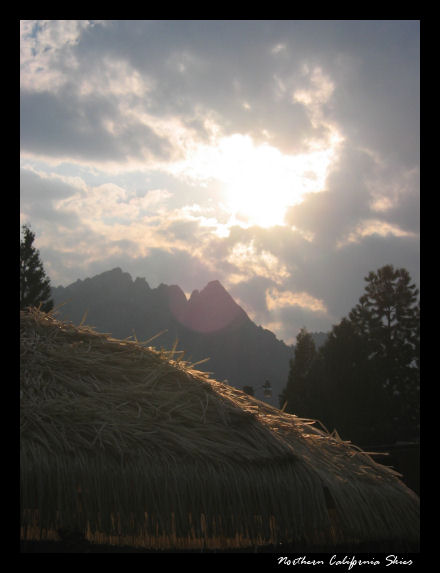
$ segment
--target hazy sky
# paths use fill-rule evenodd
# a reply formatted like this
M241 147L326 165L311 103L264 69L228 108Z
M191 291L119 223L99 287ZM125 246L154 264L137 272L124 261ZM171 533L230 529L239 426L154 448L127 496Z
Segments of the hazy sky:
M47 20L21 22L21 149L20 222L30 224L46 271L55 287L120 266L134 278L144 276L151 287L178 283L189 296L193 289L201 289L210 281L218 278L256 323L270 329L280 338L291 344L302 325L313 331L328 330L351 310L363 293L365 274L386 264L406 268L419 284L419 58L420 25L418 21L243 21Z

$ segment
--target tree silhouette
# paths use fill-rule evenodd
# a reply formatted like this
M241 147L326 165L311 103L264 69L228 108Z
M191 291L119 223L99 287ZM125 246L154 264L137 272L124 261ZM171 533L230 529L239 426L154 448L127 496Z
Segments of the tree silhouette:
M344 318L340 323L334 326L310 370L307 380L310 395L314 398L310 406L310 417L319 419L330 431L336 429L343 439L348 439L359 444L384 442L388 429L387 400L377 372L377 363L370 359L370 353L364 337L359 334L350 320Z
M417 438L419 433L419 405L420 375L419 342L420 308L417 290L406 270L387 265L365 277L367 283L364 293L346 318L332 328L325 344L315 353L312 338L303 328L299 336L286 388L281 397L283 402L287 400L286 410L301 416L319 419L330 431L336 429L343 438L359 444L370 445Z
M408 272L405 268L396 269L391 265L387 265L374 272L370 272L365 279L367 283L364 294L350 313L349 318L358 333L362 335L369 350L369 358L377 364L376 374L387 394L390 406L389 414L401 435L415 430L419 422L419 395L420 385L419 352L420 334L419 329L420 317L419 293L412 281Z
M285 412L290 412L302 416L307 416L310 408L310 394L307 379L310 369L315 359L316 353L316 348L311 334L303 327L297 336L297 342L295 346L294 356L290 361L290 369L286 388L280 396L280 406L285 407Z
M23 239L20 243L20 311L30 306L35 306L40 307L42 311L47 312L53 308L53 301L51 300L50 281L45 272L40 257L39 252L33 245L35 235L30 229L28 225L23 225Z

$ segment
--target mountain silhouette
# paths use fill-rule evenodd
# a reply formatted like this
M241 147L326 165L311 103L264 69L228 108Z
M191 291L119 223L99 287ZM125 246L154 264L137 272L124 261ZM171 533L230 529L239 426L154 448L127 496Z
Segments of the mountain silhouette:
M219 281L211 281L200 293L197 289L193 291L186 307L179 306L178 311L181 314L176 317L182 325L197 332L206 333L219 331L229 326L238 321L239 322L246 320L247 316L243 309L238 305L224 288Z
M256 397L263 399L278 407L278 396L286 385L289 369L289 361L293 354L292 348L276 338L272 332L256 325L217 280L209 282L201 291L194 290L188 300L180 286L160 284L157 288L151 288L143 277L134 280L119 267L84 280L79 280L66 287L52 288L52 295L57 311L58 317L78 325L82 322L114 337L123 339L133 336L140 341L146 341L159 334L151 343L154 347L183 351L185 360L194 363L208 358L210 360L196 367L211 373L216 378L241 389L245 386L253 386ZM272 398L264 397L262 387L268 380L272 387Z

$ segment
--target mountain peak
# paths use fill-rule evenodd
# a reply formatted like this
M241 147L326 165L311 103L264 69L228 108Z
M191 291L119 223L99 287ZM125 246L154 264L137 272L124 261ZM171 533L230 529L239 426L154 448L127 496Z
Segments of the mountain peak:
M229 293L226 290L221 283L217 279L212 281L208 282L206 286L200 291L198 289L194 289L191 294L190 298L190 302L194 303L199 297L208 298L215 296L217 297L221 296L225 296L230 297Z
M202 290L200 294L204 295L215 296L226 296L232 298L227 291L223 286L218 280L213 280L208 283Z
M200 291L198 289L194 289L191 294L189 300L190 303L193 303L200 295Z
M243 320L247 315L243 310L234 300L217 279L209 282L201 291L195 290L192 293L187 305L184 321L186 327L199 332L212 332L221 330L239 319Z
M214 281L210 281L203 290L210 289L220 289L225 290L219 280L212 280Z

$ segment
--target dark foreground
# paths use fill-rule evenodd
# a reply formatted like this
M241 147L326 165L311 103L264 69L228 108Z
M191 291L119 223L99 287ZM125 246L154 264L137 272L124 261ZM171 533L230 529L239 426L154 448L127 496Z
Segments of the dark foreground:
M225 550L219 549L186 550L176 549L160 550L129 546L99 545L83 540L75 542L45 541L20 541L20 553L144 553L157 554L180 553L253 553L292 554L305 553L309 554L359 553L367 554L378 553L388 554L393 553L410 554L419 552L419 546L397 544L393 542L387 543L375 543L374 545L366 543L353 546L347 546L319 547L304 549L283 544Z

